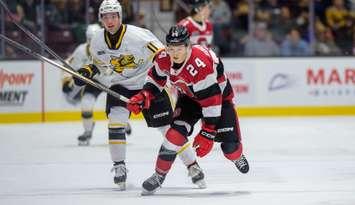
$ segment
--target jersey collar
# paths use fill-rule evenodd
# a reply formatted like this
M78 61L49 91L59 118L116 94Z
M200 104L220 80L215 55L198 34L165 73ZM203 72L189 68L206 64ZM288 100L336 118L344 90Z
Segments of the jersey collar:
M188 18L194 26L200 30L201 31L207 30L206 29L206 24L204 20L202 23L202 25L196 22L193 18L189 17Z
M122 40L127 29L127 26L124 24L122 24L118 31L114 34L111 34L105 30L104 35L105 41L109 49L111 49L116 50L120 48L122 41Z

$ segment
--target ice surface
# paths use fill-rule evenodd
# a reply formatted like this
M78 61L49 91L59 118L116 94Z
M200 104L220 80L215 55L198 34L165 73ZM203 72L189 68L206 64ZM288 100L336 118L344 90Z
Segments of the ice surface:
M90 147L78 147L76 139L82 131L81 122L33 124L0 125L0 205L18 205L35 204L58 205L71 204L96 205L119 204L123 205L148 204L155 205L159 204L228 205L234 204L243 205L276 204L299 205L307 204L326 205L355 205L355 117L264 118L242 118L241 123L245 153L252 169L245 175L240 174L231 162L224 158L218 144L216 144L212 153L198 161L206 174L207 189L201 190L195 187L187 176L187 171L178 158L162 187L154 196L140 196L142 182L153 173L156 156L162 139L158 131L146 127L143 121L132 121L133 133L128 138L127 166L129 170L127 191L120 192L115 188L110 171L111 164L107 141L107 125L105 121L97 122Z

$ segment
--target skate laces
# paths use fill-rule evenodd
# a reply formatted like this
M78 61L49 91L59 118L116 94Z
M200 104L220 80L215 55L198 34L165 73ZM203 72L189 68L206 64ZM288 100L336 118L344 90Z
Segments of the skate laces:
M147 179L147 182L153 185L157 184L158 186L162 186L161 185L163 181L164 177L158 174L159 173L154 173L151 177Z
M125 166L124 164L117 164L119 165L114 165L112 169L111 168L111 172L115 172L115 176L118 177L126 175L126 174L128 171Z
M240 158L240 159L235 160L234 163L237 165L235 166L242 167L243 167L247 165L247 163L243 154Z
M193 177L191 178L198 176L202 171L202 169L196 164L192 165L188 168L188 176Z

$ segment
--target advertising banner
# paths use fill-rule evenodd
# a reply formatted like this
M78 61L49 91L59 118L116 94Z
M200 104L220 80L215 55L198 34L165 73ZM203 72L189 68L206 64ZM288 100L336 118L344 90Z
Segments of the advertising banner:
M256 72L255 64L247 61L242 61L230 58L224 59L223 60L224 65L226 74L229 79L235 94L234 102L239 105L247 105L254 104L256 96L256 89L257 85L255 82L255 70Z
M22 61L14 63L13 61L2 61L0 64L0 113L7 113L30 112L41 112L41 103L42 99L41 92L41 63L37 61Z
M337 61L324 59L287 59L289 60L269 61L265 61L264 63L257 66L258 71L260 74L260 83L258 89L259 100L256 104L289 106L293 105L355 105L355 67L354 60L341 60Z

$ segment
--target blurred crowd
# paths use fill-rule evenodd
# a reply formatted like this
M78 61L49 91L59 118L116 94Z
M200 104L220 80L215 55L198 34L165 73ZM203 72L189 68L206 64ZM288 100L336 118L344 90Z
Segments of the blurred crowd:
M103 0L89 0L89 5L86 6L86 0L45 0L43 5L41 4L41 0L5 0L14 17L15 21L23 25L33 33L45 41L47 45L64 58L69 56L76 46L86 41L85 33L87 24L97 23L97 15L99 6ZM33 41L30 39L13 24L8 16L5 15L5 34L9 37L15 40L20 41L24 44L32 48L39 47L34 45ZM124 13L123 21L130 24L134 19L134 15L132 5L130 0L120 0ZM13 48L9 46L5 46L5 54L6 58L30 58L27 55L17 51ZM39 12L44 7L44 12ZM41 21L45 18L45 22ZM40 27L44 24L44 28Z
M311 55L330 56L344 56L355 55L355 0L313 0L314 10L310 9L310 0L212 0L212 11L210 20L214 23L214 44L223 56L307 56ZM254 2L252 5L248 2Z
M212 10L210 18L214 25L214 48L223 56L310 56L314 55L321 56L350 56L355 55L355 0L314 0L314 9L310 8L310 0L211 0ZM45 28L40 28L42 18L38 16L40 7L40 0L6 0L17 21L39 36L45 39L46 44L64 57L73 51L74 47L85 41L85 28L87 24L97 21L97 10L102 0L90 0L90 5L86 6L86 1L80 0L45 0L44 5ZM119 0L123 8L123 22L135 24L141 26L145 25L142 21L144 14L134 15L132 0ZM25 39L23 34L6 17L6 34L16 40ZM189 14L181 8L175 7L176 22ZM19 53L14 51L11 47L6 46L6 58L18 57Z

